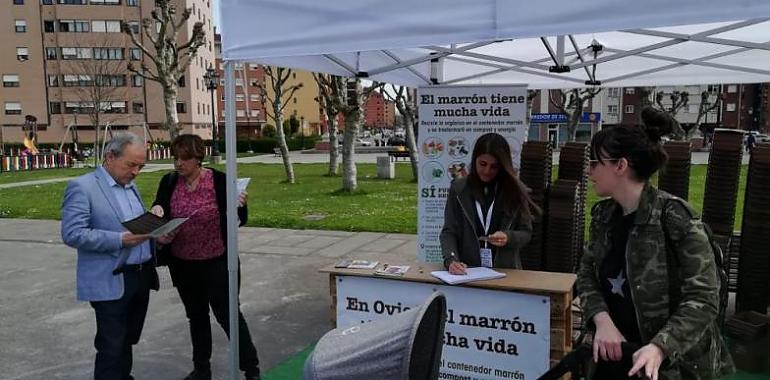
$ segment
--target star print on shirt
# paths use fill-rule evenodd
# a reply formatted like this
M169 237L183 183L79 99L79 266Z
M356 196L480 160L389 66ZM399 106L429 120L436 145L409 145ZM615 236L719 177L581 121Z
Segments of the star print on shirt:
M626 280L623 275L622 269L616 278L608 278L608 280L612 286L611 293L620 295L621 297L625 297L623 292L622 287Z

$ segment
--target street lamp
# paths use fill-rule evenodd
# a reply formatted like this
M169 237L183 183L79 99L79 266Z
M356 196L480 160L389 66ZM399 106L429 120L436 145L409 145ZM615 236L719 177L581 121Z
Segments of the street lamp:
M206 70L204 77L204 81L207 89L210 91L211 97L211 106L212 128L212 144L213 144L211 156L212 161L216 164L220 162L220 153L218 147L218 138L217 123L215 113L215 100L214 93L217 88L219 76L214 67L210 65Z

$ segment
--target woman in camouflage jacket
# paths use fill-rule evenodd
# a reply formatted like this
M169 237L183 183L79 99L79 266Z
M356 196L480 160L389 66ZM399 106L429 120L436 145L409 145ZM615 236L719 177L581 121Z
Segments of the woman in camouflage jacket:
M593 206L589 243L580 265L577 285L587 329L594 329L593 343L594 379L620 379L643 374L652 379L714 379L733 371L731 359L722 339L716 319L719 306L719 280L713 253L702 223L687 203L655 188L648 183L649 178L664 164L667 158L660 144L660 136L671 132L670 124L653 120L660 115L647 108L642 114L646 127L617 127L600 131L592 140L590 178L598 195L609 197ZM625 340L641 346L630 358L623 358L620 347Z

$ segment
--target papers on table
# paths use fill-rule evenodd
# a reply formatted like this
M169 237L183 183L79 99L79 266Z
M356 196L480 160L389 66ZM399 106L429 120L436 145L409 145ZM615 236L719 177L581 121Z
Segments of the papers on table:
M250 178L238 178L237 181L237 188L238 194L239 194L243 193L246 189L250 181Z
M147 212L133 219L123 222L122 225L131 232L135 234L146 234L153 238L165 235L173 231L190 218L176 218L169 220L161 218L149 212Z
M505 273L498 272L486 267L476 267L470 268L466 268L466 275L453 275L446 271L435 271L431 272L431 275L449 284L458 284L476 281L494 279L505 277Z

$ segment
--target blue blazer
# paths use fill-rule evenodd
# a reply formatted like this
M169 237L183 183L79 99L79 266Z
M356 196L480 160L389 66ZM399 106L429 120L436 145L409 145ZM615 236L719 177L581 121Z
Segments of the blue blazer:
M124 292L123 274L113 274L113 270L125 264L129 254L130 249L123 249L121 236L126 230L121 223L125 218L105 176L98 170L70 181L65 190L61 213L61 236L66 245L77 249L77 299L84 301L103 301L120 299ZM157 274L153 273L155 279L153 289L157 289Z

